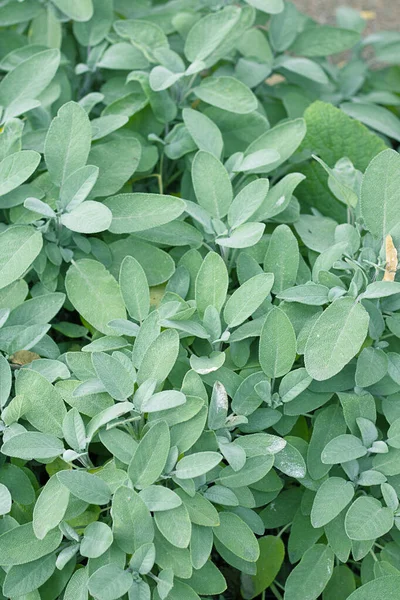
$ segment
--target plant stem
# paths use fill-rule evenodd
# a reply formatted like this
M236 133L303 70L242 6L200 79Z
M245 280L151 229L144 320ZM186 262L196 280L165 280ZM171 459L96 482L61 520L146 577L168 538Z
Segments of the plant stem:
M270 587L271 590L277 599L278 600L283 600L283 597L277 589L275 585L273 584L271 584Z
M290 527L292 523L288 523L290 524L285 525L280 531L277 537L280 538L285 531Z

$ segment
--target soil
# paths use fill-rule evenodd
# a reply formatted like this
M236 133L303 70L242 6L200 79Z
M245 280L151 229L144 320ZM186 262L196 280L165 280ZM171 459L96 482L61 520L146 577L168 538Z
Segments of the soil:
M301 0L292 0L296 7L319 22L329 24L335 22L335 12L337 7L341 5L346 5L361 11L367 11L368 23L367 33L385 30L395 30L400 31L400 0Z

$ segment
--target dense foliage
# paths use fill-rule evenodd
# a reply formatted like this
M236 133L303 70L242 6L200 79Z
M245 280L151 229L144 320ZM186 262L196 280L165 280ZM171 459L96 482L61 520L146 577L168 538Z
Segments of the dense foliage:
M235 3L222 0L0 0L0 426L2 441L0 460L0 598L27 600L194 600L211 595L217 599L364 600L398 598L400 586L400 284L396 279L400 238L400 157L394 148L400 140L400 33L383 33L361 38L365 23L355 10L339 8L336 27L320 26L283 0L247 0Z

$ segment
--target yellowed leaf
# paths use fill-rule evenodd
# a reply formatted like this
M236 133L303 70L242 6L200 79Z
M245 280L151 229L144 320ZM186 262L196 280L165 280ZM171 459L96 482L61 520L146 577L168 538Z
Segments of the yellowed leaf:
M285 81L285 77L279 74L273 74L265 80L266 83L271 86L276 85Z
M386 264L385 271L383 279L385 281L394 281L397 269L398 263L398 255L397 250L393 242L392 236L390 234L386 236L385 246L386 244Z
M151 306L158 307L165 293L166 284L161 284L161 285L150 287L150 302Z
M40 359L39 355L33 352L26 350L16 351L10 358L12 364L23 365L29 364L30 363L34 360Z
M362 10L360 13L361 17L366 20L372 20L376 19L376 15L377 16L375 11L367 10Z

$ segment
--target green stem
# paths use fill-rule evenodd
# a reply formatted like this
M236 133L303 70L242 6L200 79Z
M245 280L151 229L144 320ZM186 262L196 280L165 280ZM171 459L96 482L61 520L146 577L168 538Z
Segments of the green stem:
M284 592L285 590L284 586L281 584L280 584L278 580L275 580L274 585L275 585Z
M280 531L277 537L280 538L285 531L290 527L292 523L288 523L290 524L285 525Z
M378 562L378 560L375 554L372 550L370 550L370 554L371 554L375 562Z
M271 584L270 587L271 590L277 599L278 600L283 600L283 597L278 590L274 584Z

